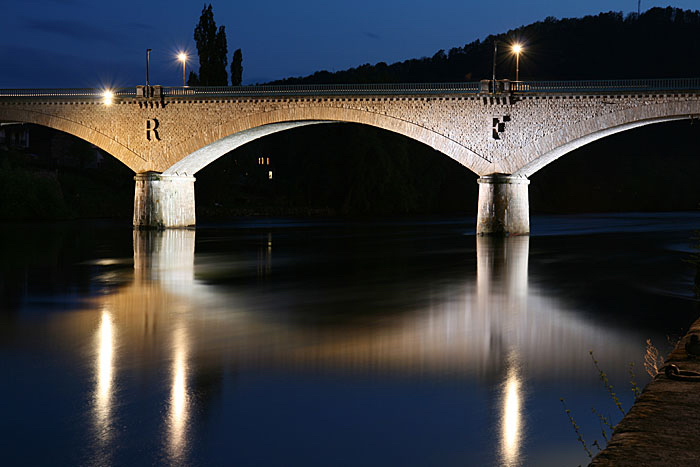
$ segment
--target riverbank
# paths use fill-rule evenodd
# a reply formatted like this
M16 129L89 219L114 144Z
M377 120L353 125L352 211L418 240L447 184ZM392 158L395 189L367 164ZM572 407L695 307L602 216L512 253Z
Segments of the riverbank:
M641 466L700 465L700 446L697 442L700 437L700 426L697 422L700 418L700 382L670 379L661 371L644 390L632 408L617 426L607 447L591 463L591 467L614 466ZM667 365L674 364L682 370L700 372L700 359L687 353L685 347L693 335L700 335L700 318L691 325L685 337L680 340L666 361Z

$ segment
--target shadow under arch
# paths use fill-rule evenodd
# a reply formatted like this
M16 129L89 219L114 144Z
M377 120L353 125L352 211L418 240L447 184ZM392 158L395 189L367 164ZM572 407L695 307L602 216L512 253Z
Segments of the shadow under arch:
M632 113L628 110L619 113L618 120L624 123L606 126L608 122L604 120L596 122L599 128L593 131L588 128L589 123L585 121L572 125L568 130L568 134L573 135L571 139L563 144L557 145L556 140L556 135L551 134L546 136L536 143L541 148L546 151L531 160L512 174L516 176L523 176L528 178L547 165L565 155L583 146L611 135L641 127L653 124L684 120L691 120L700 118L700 105L696 111L692 113L682 113L674 114L673 109L668 114L655 117L635 120Z
M276 110L252 115L222 124L208 133L210 143L203 147L198 147L194 137L188 138L180 145L171 151L175 158L182 157L163 172L164 175L177 176L192 176L207 165L227 153L251 141L273 133L303 126L324 123L353 123L365 125L397 133L427 145L451 158L477 174L485 171L491 161L452 139L427 127L388 115L354 109L325 107L310 107L304 108ZM221 138L213 135L226 135Z
M33 124L60 131L90 143L107 153L137 174L138 170L132 166L130 161L138 160L143 161L143 157L112 137L82 123L59 115L46 113L36 110L0 108L0 122L24 123Z
M248 143L258 139L278 132L311 125L326 123L334 123L329 121L301 121L297 122L286 122L269 124L234 133L216 141L194 152L173 165L164 172L163 175L184 176L192 176L211 163L228 153Z

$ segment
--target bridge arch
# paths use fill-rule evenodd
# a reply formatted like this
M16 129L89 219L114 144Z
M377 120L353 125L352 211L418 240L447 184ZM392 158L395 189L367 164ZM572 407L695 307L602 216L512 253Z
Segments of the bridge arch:
M16 109L5 107L0 107L0 121L30 123L61 131L86 141L94 145L117 159L134 172L138 171L132 161L144 159L127 146L119 142L112 136L102 132L84 123L53 113L46 113L38 110L22 108Z
M311 105L306 107L288 108L254 114L223 123L211 131L193 134L170 152L172 163L163 173L167 175L191 176L210 163L234 149L254 140L273 133L303 126L325 123L355 123L367 125L397 133L425 144L455 160L475 173L483 172L490 162L467 147L448 137L427 127L389 115L354 109Z
M525 147L521 152L531 155L522 166L513 171L514 176L529 177L550 163L567 154L587 144L617 133L652 124L688 119L700 118L700 101L695 100L686 102L668 102L651 105L641 111L637 108L630 108L611 113L603 117L596 117L587 119L568 126L564 132L560 129L545 136Z

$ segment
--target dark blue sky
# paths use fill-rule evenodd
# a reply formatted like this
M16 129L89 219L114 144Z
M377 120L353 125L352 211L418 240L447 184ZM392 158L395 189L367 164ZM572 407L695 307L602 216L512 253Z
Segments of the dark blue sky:
M226 25L230 56L237 47L243 50L245 84L308 74L324 69L332 71L382 61L389 63L406 59L432 55L438 50L460 46L493 33L498 33L551 16L558 17L578 17L603 11L636 11L637 0L587 0L583 1L505 0L494 2L463 0L362 0L343 2L313 0L289 1L268 0L241 2L226 1L212 2L217 25ZM145 81L145 48L151 48L151 84L177 85L181 83L181 67L174 57L179 49L186 48L196 60L193 32L204 2L178 0L166 1L0 0L0 88L33 87L93 87L107 85L134 85ZM642 9L669 5L686 9L700 9L700 0L678 0L672 3L661 1L642 1Z

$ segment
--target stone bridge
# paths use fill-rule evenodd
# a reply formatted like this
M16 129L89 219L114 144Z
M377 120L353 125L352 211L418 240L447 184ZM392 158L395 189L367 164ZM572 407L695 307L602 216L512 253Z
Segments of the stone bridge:
M402 85L404 84L181 88L155 86L113 90L80 89L48 90L0 90L0 122L27 122L46 126L80 137L109 153L135 172L134 227L139 228L187 227L195 224L194 175L208 164L241 145L272 133L306 125L334 122L361 123L401 134L439 150L480 176L477 233L525 234L529 232L528 177L549 163L580 146L618 132L653 123L700 117L700 79L566 82L495 82Z

